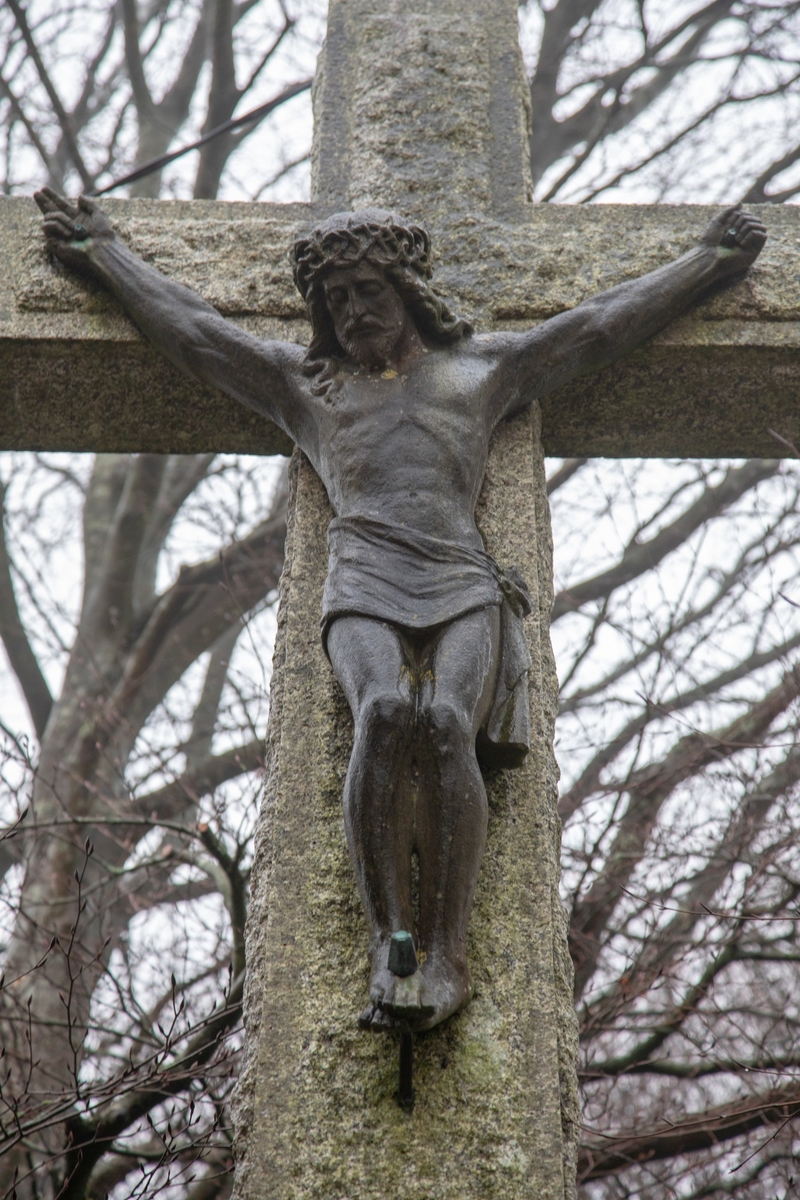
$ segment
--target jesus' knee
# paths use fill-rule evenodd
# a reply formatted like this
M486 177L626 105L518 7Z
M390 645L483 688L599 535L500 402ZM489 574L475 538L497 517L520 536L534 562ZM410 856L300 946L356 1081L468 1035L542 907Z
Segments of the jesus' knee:
M364 742L371 751L379 750L407 737L413 721L413 706L409 700L396 693L375 691L367 696L359 707L355 718L356 736L359 741Z
M435 699L425 707L420 716L420 725L435 755L441 760L452 760L467 761L474 756L474 748L475 738L468 718L461 708L450 701Z

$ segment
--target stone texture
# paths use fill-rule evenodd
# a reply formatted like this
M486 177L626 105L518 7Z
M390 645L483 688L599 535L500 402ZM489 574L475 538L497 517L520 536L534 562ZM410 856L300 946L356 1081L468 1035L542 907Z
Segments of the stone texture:
M403 213L430 221L454 212L518 218L532 193L527 149L526 90L518 41L516 9L505 0L484 0L479 4L455 4L432 0L389 0L378 8L371 0L349 0L330 6L327 37L314 85L315 137L312 184L316 201L334 211L376 203L378 195Z
M41 239L38 212L30 199L0 199L0 258L11 267L0 274L0 447L168 452L237 451L254 453L289 452L287 441L276 429L216 392L201 389L152 352L109 298L93 285L72 279L48 263ZM800 434L800 207L766 207L762 214L771 236L749 276L680 320L626 360L545 399L542 414L544 447L551 455L772 456L776 450L769 428L794 441ZM438 263L436 285L482 329L526 327L574 305L596 291L650 270L690 247L714 209L702 206L528 206L512 221L477 212L452 211L430 222ZM295 234L324 207L110 200L104 203L124 238L155 265L198 290L227 315L260 336L305 341L308 332L300 299L293 290L287 250Z
M210 450L289 454L292 445L275 427L216 391L199 387L150 348L107 293L92 282L79 280L48 260L41 236L41 219L33 201L17 198L0 201L0 258L7 267L0 275L0 448L175 453ZM306 329L304 308L293 287L287 254L290 234L306 215L304 206L219 206L213 203L173 204L149 200L107 201L103 203L123 239L147 260L197 290L259 336L303 339Z
M322 486L301 455L293 462L294 497L281 599L268 746L268 776L257 846L248 930L247 1065L236 1098L238 1200L374 1200L389 1195L411 1200L561 1200L572 1195L578 1117L574 1067L577 1049L563 911L558 898L560 827L555 812L556 770L551 747L558 690L548 635L553 560L536 411L498 431L478 514L487 547L501 562L518 564L533 587L535 613L526 622L534 665L530 676L534 743L525 769L491 776L489 837L470 928L470 954L477 996L463 1013L417 1040L415 1056L416 1109L409 1115L396 1105L398 1050L395 1038L361 1033L355 1019L368 998L367 935L343 834L341 793L352 737L351 717L315 635L326 565L325 529L331 514Z

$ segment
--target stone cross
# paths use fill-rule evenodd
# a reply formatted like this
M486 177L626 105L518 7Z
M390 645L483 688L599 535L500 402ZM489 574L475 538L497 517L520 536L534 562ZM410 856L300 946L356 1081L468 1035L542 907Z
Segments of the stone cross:
M559 839L552 740L557 687L547 631L551 595L551 550L542 447L551 454L774 455L772 429L791 441L800 435L797 395L800 330L800 212L783 208L769 214L771 242L748 279L675 324L625 361L552 397L498 431L477 516L487 549L500 562L518 564L532 587L535 609L529 621L533 745L524 769L491 777L489 838L472 917L470 954L477 996L462 1013L419 1039L416 1068L417 1104L410 1114L395 1104L397 1058L392 1039L360 1033L354 1020L367 995L366 933L343 837L340 800L352 726L317 637L330 511L320 482L301 455L292 462L293 491L272 689L266 794L258 833L248 943L247 1062L237 1093L237 1196L242 1200L368 1200L389 1195L411 1200L564 1200L572 1195L579 1119L575 1078L576 1040L564 919L557 892ZM298 227L327 212L370 204L393 208L428 225L441 263L434 281L480 329L525 328L593 293L670 260L691 245L712 211L677 208L560 208L530 204L525 97L514 0L405 0L331 0L327 40L316 81L312 205L122 202L104 205L131 247L260 336L305 340L304 311L293 289L285 251ZM31 202L7 199L0 206L0 250L11 267L0 275L0 443L1 447L102 450L289 452L284 436L221 396L203 392L154 355L104 293L54 273L42 254L38 217Z

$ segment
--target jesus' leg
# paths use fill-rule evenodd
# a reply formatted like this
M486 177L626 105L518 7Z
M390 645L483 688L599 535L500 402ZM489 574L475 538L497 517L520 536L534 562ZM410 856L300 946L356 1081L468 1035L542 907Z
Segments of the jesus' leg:
M383 622L361 617L337 618L328 634L328 651L355 718L355 737L344 794L345 829L370 929L372 1010L362 1017L375 1028L387 1025L386 1014L411 1020L417 1028L428 1028L449 1016L468 1000L472 991L466 959L466 930L486 838L487 800L475 753L475 738L490 706L496 678L499 638L499 608L492 607L469 614L430 634L408 635ZM420 880L418 941L426 959L421 972L401 985L387 968L390 934L402 928L414 932L410 858L417 851Z
M488 713L495 685L499 651L499 607L490 607L471 613L445 627L427 650L430 668L420 673L421 685L418 701L417 753L422 757L420 776L426 785L420 796L416 825L416 843L420 866L419 934L427 999L434 1004L434 1012L417 1023L417 1028L430 1028L460 1008L473 995L466 955L467 927L486 838L488 806L485 789L475 752L476 736Z
M413 771L412 756L415 715L415 671L400 633L389 624L368 618L347 616L336 619L329 630L327 643L332 666L349 702L354 719L354 741L343 797L346 836L369 926L372 969L370 991L372 1006L362 1017L362 1023L378 1027L386 1026L385 1003L392 998L396 981L387 966L391 934L400 930L414 931L411 874L411 862L414 845L414 806L410 795Z

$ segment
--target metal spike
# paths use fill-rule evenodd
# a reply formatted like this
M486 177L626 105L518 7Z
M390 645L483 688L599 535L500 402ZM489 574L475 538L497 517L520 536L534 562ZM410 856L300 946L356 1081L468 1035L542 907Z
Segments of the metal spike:
M415 973L419 966L412 935L406 931L399 931L392 934L389 951L388 968L393 974L399 977L406 977Z

